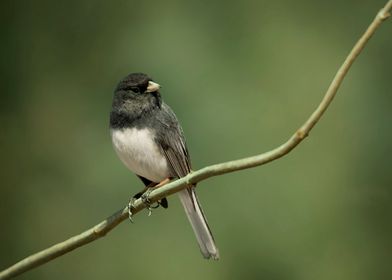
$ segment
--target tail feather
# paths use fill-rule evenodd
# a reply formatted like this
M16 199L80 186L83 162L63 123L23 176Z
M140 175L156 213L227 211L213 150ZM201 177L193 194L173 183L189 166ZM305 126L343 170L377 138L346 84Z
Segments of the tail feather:
M198 200L195 191L195 187L190 187L192 188L185 189L179 192L179 196L182 204L185 210L187 216L191 224L197 239L201 252L205 258L209 259L210 258L217 260L219 259L219 252L217 248L212 234Z

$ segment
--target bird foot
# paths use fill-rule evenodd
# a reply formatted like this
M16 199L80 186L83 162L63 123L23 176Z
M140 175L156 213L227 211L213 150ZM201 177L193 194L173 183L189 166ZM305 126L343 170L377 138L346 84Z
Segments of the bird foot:
M136 208L134 206L137 199L140 198L142 199L143 204L145 204L148 211L148 216L151 216L152 212L152 210L157 208L161 205L160 204L158 201L154 206L149 199L149 194L150 194L152 190L151 189L147 189L142 195L136 195L129 200L128 205L128 218L132 224L133 223L134 223L132 210Z
M134 221L132 217L133 216L132 209L134 209L134 206L136 199L137 198L134 197L130 198L130 199L128 203L128 218L132 224L133 222L134 224Z
M148 211L148 216L151 216L152 212L152 209L155 209L159 207L160 205L159 201L158 203L157 201L155 205L153 205L149 198L149 196L153 189L151 188L147 188L145 192L141 195L141 197L143 204L145 204Z
M153 204L149 198L149 196L152 191L152 190L165 184L169 182L170 181L169 177L158 184L152 183L146 187L144 191L138 193L131 198L130 199L128 205L128 216L129 220L133 223L134 221L132 217L133 217L132 209L135 209L134 205L135 205L136 200L140 198L148 211L148 216L151 216L152 212L152 210L157 208L161 205L164 209L168 208L168 202L166 198L164 198L158 201Z

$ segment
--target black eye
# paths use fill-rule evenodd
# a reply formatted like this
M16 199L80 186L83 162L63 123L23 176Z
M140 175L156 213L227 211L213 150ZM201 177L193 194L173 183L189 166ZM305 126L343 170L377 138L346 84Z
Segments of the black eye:
M140 91L138 87L132 87L131 90L135 93L139 93L139 91Z

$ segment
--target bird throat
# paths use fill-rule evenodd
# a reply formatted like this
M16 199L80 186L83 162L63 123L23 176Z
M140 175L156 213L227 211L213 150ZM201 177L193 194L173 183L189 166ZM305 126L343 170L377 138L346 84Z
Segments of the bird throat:
M114 97L113 102L112 110L110 114L110 128L124 128L137 126L141 123L141 119L147 117L155 111L160 110L162 102L159 92L138 94L139 95L128 98L129 93L124 91L122 92L117 92Z

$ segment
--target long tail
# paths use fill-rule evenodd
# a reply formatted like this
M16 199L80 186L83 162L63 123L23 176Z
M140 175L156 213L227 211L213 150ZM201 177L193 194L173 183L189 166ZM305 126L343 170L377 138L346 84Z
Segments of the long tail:
M195 188L191 187L183 190L179 192L179 196L182 204L185 210L187 216L191 224L197 239L202 255L207 259L211 258L215 260L219 260L219 252L215 244L214 239L211 232L198 200L195 192Z

